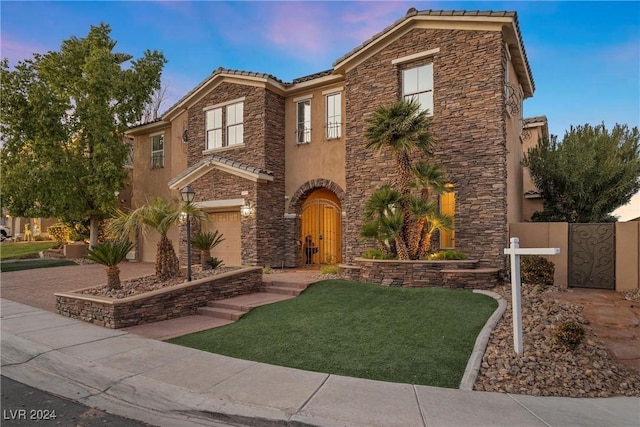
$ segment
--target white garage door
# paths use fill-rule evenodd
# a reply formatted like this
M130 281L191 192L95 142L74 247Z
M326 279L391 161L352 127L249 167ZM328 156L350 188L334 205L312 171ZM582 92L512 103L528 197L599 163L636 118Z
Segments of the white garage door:
M210 231L218 230L223 235L225 240L214 248L211 252L212 256L223 260L225 266L237 266L241 265L241 240L240 211L234 211L230 212L217 212L209 214L210 223L205 226Z

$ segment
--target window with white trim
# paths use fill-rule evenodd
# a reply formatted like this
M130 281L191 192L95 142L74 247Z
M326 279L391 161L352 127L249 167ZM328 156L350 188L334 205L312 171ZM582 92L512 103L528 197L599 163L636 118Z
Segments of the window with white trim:
M326 95L326 138L329 139L341 138L342 123L341 122L341 92L330 94Z
M222 108L218 108L206 111L206 149L222 148Z
M297 102L296 108L297 112L297 138L296 140L298 144L303 144L311 142L311 100L307 99Z
M420 104L420 111L428 110L428 115L433 116L433 63L429 63L424 65L403 70L402 77L403 91L402 89L403 100L416 99Z
M159 134L151 137L152 142L151 163L151 169L164 168L164 134Z
M243 102L233 104L226 106L226 146L230 146L243 144Z

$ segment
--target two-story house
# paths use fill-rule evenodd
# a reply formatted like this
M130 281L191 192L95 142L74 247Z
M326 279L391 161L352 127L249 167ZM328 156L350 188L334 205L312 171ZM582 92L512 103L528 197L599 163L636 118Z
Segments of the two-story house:
M189 184L195 189L197 204L209 212L211 221L206 227L218 229L225 234L225 244L214 250L214 256L222 257L227 265L244 264L296 267L304 262L302 243L308 235L318 249L313 255L313 263L348 262L372 244L360 239L363 205L374 189L391 180L396 173L394 159L365 149L366 118L379 106L415 96L433 117L432 131L438 141L436 160L444 166L454 190L440 199L441 209L455 216L455 232L440 235L440 247L460 250L488 265L503 266L502 250L508 239L508 223L522 221L523 202L522 153L522 100L533 95L534 85L515 12L417 11L411 8L405 16L334 62L331 69L285 83L272 75L219 68L162 115L161 121L130 130L136 142L136 156L142 156L143 170L134 173L134 206L159 187L163 193L177 197L178 190ZM153 169L157 135L163 135L165 167L169 156L167 149L175 150L171 158L186 157L185 170L170 169L166 174Z

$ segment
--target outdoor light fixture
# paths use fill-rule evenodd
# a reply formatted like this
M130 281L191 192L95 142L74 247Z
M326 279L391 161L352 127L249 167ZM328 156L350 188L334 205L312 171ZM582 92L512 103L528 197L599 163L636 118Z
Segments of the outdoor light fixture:
M187 209L186 216L187 238L187 281L191 281L192 277L191 262L191 236L190 215ZM192 203L195 197L195 192L191 186L188 185L180 190L180 193L183 201L188 205Z
M241 214L242 216L246 217L250 216L253 212L254 209L252 208L250 204L245 204L240 207Z

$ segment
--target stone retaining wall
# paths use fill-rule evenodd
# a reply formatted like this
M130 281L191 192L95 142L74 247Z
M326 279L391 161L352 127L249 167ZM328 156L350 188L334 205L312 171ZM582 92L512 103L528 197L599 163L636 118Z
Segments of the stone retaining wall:
M479 260L446 260L424 261L377 260L361 258L354 258L352 265L341 265L341 277L346 279L378 284L385 286L418 287L468 288L473 289L487 289L503 283L502 271L498 268L487 268L477 269Z
M116 329L196 314L196 308L207 305L207 301L223 299L259 291L262 283L262 269L258 267L250 267L206 278L183 283L183 284L121 299L117 299L76 293L80 291L64 293L56 293L56 308L58 313L67 316L110 328Z

